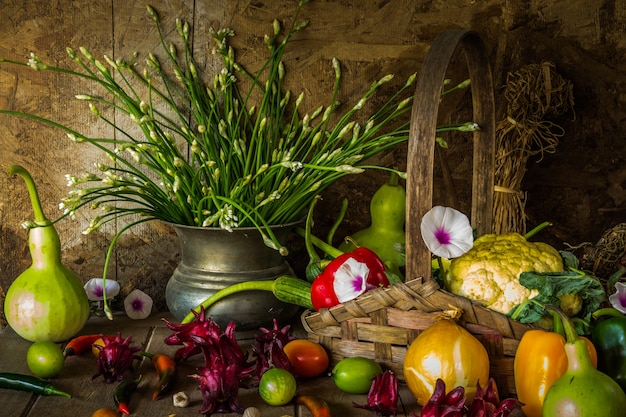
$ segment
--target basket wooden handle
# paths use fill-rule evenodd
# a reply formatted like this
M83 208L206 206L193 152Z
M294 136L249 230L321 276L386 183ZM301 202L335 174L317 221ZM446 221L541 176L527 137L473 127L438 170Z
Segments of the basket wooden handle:
M455 52L460 47L464 50L470 76L473 107L473 121L479 124L480 130L474 132L473 145L473 167L471 223L477 230L479 234L490 233L492 229L492 221L495 156L495 111L492 75L484 43L476 33L470 31L450 30L442 33L435 39L425 59L418 78L412 111L407 160L407 185L406 254L406 279L431 279L431 255L422 240L420 228L422 216L432 208L433 200L433 175L435 143L438 109L446 71Z

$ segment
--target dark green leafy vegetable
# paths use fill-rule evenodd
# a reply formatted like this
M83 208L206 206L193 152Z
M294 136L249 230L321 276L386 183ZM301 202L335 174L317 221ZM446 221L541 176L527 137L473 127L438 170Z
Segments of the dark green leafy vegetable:
M541 273L531 272L525 272L520 275L520 284L529 289L535 289L540 293L531 299L513 308L509 316L523 323L535 324L545 319L546 313L543 306L552 305L566 311L571 311L572 320L579 334L589 334L592 313L599 308L606 299L606 294L600 280L589 272L576 269L577 265L576 259L568 256L568 252L561 252L567 269L562 272Z

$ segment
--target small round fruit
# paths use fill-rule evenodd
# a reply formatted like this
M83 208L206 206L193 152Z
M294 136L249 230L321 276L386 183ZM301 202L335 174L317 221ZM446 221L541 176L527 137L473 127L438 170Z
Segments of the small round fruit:
M41 378L52 378L58 375L63 368L64 364L64 358L62 350L60 346L53 342L48 341L34 342L28 349L27 352L26 359L28 367L33 374Z
M328 368L329 362L329 357L323 346L316 342L304 339L294 339L286 344L283 349L292 366L299 377L308 378L316 377L322 374Z
M259 393L261 397L267 404L279 406L289 403L295 395L296 391L296 381L294 376L287 370L280 368L271 368L262 374L259 385Z
M374 378L383 372L381 366L375 361L371 359L362 357L343 358L336 364L331 373L333 381L338 388L346 393L355 394L364 394L368 393Z
M111 408L106 407L108 408L101 408L95 411L91 416L92 417L119 417L119 415L117 411Z

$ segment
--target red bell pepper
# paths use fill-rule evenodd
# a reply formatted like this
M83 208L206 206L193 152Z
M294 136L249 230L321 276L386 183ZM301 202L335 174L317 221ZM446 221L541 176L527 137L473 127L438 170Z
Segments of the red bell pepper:
M385 272L385 266L381 259L370 249L364 247L360 247L351 252L342 254L329 263L323 271L313 281L311 291L311 301L315 309L328 308L353 299L370 289L388 286L389 281Z

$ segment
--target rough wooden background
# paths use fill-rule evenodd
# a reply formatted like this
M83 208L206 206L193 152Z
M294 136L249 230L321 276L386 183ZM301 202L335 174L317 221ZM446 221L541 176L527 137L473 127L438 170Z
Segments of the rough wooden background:
M622 126L625 118L626 4L612 0L377 0L313 0L304 8L302 17L311 21L307 29L296 36L285 57L291 88L296 92L305 91L310 109L328 102L333 76L330 59L336 57L344 64L341 100L348 103L358 97L375 78L394 72L400 81L418 70L432 40L445 29L470 29L479 32L487 44L492 61L497 101L507 73L527 63L555 62L558 72L574 83L575 110L558 121L567 131L556 153L529 168L527 180L529 222L554 221L551 237L556 244L595 241L605 229L626 219L626 151ZM45 61L61 66L70 66L64 48L87 46L95 56L130 57L136 50L144 57L158 46L158 39L145 10L144 2L67 0L0 0L3 23L0 27L0 57L25 61L32 50ZM0 288L6 290L14 278L29 265L27 234L19 225L33 216L23 181L3 174L11 164L20 163L29 169L37 182L46 213L51 219L59 215L58 204L67 191L64 174L88 171L101 156L91 148L70 142L62 133L28 120L0 116ZM217 67L210 54L208 27L231 27L238 33L233 41L242 64L254 67L265 59L263 35L270 32L274 17L288 22L296 6L293 0L209 0L205 1L155 0L149 3L159 12L165 28L173 33L176 17L192 23L196 51L206 55L205 71L213 76ZM90 133L111 136L111 130L95 123L87 107L73 98L75 94L92 93L91 86L63 76L0 64L0 108L34 112ZM137 286L152 295L162 309L165 283L179 259L178 246L174 233L159 223L142 226L120 240L109 275L121 281L124 294ZM116 228L108 227L86 236L81 234L89 222L91 213L85 211L58 224L66 263L85 279L101 275L105 253ZM351 207L342 232L367 226L368 198L384 179L375 174L367 174L340 182L326 192L320 228L332 220L339 200L348 194ZM461 183L469 176L462 146L447 150L453 177ZM402 148L381 157L381 163L403 167L406 157ZM304 258L296 252L292 262L301 264Z

